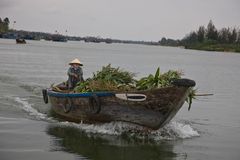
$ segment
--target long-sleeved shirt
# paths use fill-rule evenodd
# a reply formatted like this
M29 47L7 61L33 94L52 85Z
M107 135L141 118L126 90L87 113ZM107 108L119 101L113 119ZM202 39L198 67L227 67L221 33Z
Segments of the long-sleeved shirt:
M67 75L68 73L69 78L68 79L68 85L70 89L73 89L76 85L78 82L82 82L84 80L83 77L83 72L81 67L79 67L75 68L71 66L68 70ZM77 77L74 76L77 75Z

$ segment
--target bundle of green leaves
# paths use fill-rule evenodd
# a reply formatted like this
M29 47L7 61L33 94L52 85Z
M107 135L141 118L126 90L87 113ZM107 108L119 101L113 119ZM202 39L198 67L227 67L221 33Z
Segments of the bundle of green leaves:
M83 92L102 91L122 91L133 90L136 81L134 78L135 74L124 70L119 68L120 67L115 68L111 66L111 64L106 65L108 66L103 66L101 70L94 73L92 78L89 78L84 82L79 83L74 89L75 92Z
M120 67L115 68L111 66L111 64L106 65L108 66L103 66L101 70L94 73L92 78L88 78L85 82L82 82L77 85L74 90L76 92L83 92L104 91L123 91L144 90L163 87L170 86L171 84L171 80L181 78L182 72L170 70L168 72L160 74L160 68L157 68L155 75L150 74L146 77L141 78L140 80L136 80L135 78L135 74L124 70L119 68Z
M150 74L146 77L141 78L136 84L136 88L139 90L143 90L157 88L169 86L171 85L171 80L173 79L177 79L181 78L182 72L178 71L170 70L168 72L161 74L160 72L160 68L158 67L156 72L155 75Z
M115 68L111 66L111 64L106 65L108 66L103 66L101 71L97 71L96 73L93 73L93 80L97 80L103 81L110 82L117 85L124 85L133 84L135 83L135 79L134 78L135 74L124 70L119 68L120 67Z

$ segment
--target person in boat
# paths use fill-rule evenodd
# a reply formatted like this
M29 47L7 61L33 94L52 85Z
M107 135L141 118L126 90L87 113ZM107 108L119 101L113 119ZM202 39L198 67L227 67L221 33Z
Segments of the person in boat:
M68 89L70 90L74 89L74 87L78 84L76 83L82 82L84 81L83 76L83 72L81 66L83 66L83 65L77 58L73 60L69 63L70 67L68 70L67 75L68 73Z

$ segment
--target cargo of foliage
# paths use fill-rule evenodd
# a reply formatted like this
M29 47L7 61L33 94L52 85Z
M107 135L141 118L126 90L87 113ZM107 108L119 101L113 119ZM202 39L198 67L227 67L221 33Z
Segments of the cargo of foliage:
M171 80L181 78L182 72L171 70L165 73L160 73L160 68L156 68L158 69L154 75L150 74L146 77L141 78L140 80L136 80L135 78L135 74L124 70L119 68L120 67L115 68L111 66L111 64L106 65L108 66L103 66L101 70L94 73L92 78L88 78L85 82L79 83L74 89L75 92L83 92L104 91L125 91L144 90L151 89L169 86L171 85Z

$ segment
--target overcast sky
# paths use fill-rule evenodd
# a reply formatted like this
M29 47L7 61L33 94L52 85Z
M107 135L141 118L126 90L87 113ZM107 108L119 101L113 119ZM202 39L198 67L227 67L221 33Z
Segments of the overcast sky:
M200 25L204 25L206 27L210 19L212 20L217 29L224 27L240 27L240 0L0 0L0 17L3 18L8 17L11 22L10 27L16 29L20 30L39 31L53 33L57 30L60 34L66 34L66 29L68 35L83 36L99 36L105 38L111 38L135 40L151 40L156 41L164 37L176 39L182 39L189 31L197 30ZM15 25L13 25L13 21L17 21Z

